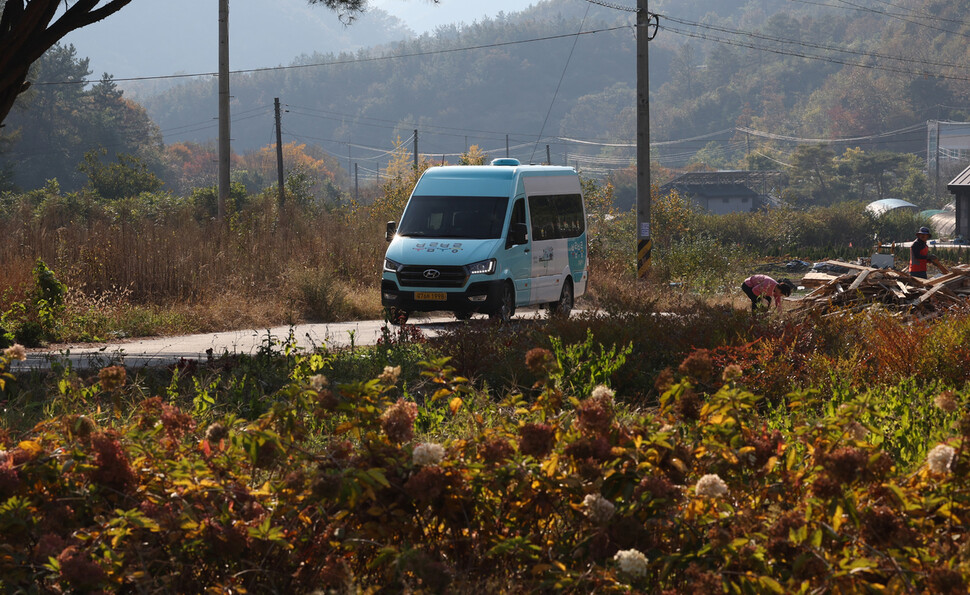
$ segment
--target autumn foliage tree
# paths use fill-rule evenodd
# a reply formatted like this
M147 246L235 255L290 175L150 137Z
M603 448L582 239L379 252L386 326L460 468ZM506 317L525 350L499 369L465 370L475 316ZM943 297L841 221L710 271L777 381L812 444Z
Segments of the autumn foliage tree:
M378 221L397 220L402 213L410 195L420 177L433 163L424 156L419 156L416 168L414 164L413 155L402 143L398 142L398 148L394 152L387 168L387 180L381 185L383 193L372 205L370 211L372 217Z
M211 144L206 145L190 142L181 142L168 145L165 149L163 158L166 165L167 175L165 180L168 187L177 192L187 192L194 188L215 185L217 178L217 168L218 158L216 148Z

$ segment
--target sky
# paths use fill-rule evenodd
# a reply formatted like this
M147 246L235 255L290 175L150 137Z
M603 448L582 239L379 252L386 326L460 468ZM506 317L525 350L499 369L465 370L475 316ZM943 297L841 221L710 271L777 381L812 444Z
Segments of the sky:
M62 42L74 44L79 58L89 58L93 80L106 71L117 79L190 73L210 73L218 70L218 2L214 0L135 0L117 13L99 22L71 33ZM230 68L236 70L287 65L303 54L352 51L405 38L405 31L391 39L379 37L377 32L387 30L374 24L380 17L377 12L361 17L351 26L343 26L335 13L322 5L309 6L306 0L229 0ZM469 23L504 12L508 13L526 9L539 0L442 0L436 5L430 0L369 0L369 7L384 11L416 34L431 32L439 25L463 22Z
M436 26L460 22L471 23L485 16L492 17L501 12L513 12L522 10L536 3L537 0L488 0L481 2L474 0L442 0L436 5L429 0L370 0L368 4L381 9L406 22L409 27L419 34L433 30Z

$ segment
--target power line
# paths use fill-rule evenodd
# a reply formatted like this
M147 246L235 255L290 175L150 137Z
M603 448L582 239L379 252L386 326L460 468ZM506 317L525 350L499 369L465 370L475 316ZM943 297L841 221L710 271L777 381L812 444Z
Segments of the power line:
M578 35L573 39L573 43L565 63L559 80L542 125L540 129L539 134L530 157L530 162L532 162L540 140L547 124L549 118L567 71L577 44L579 39ZM579 33L581 33L586 21L590 7L587 5L585 14L580 24Z
M923 126L925 129L925 124L915 124L911 126L874 135L833 139L804 138L794 137L762 132L747 128L741 127L734 129L739 132L763 138L805 144L837 144L857 142L864 140L873 140L897 135L917 130Z
M753 32L738 30L734 30L723 27L698 23L672 17L665 16L666 19L683 25L691 26L762 40L800 46L813 49L817 49L861 56L879 58L924 65L966 69L968 66L950 63L919 59L894 56L875 52L867 52L823 44L783 38Z
M924 23L912 20L905 15L874 9L870 7L861 6L845 0L837 0L840 2L854 9L900 20L911 24L936 30L941 32L968 37L965 33L931 25ZM926 17L914 17L924 19Z
M859 62L813 54L788 51L761 45L755 45L710 35L682 30L663 25L661 28L674 34L692 38L720 43L783 55L827 62L849 66L886 71L895 73L912 75L921 77L938 78L966 82L970 82L970 77L952 75L936 72L930 72ZM962 66L951 65L955 68L966 68Z
M926 27L946 33L963 36L967 36L965 33L937 27L920 22L916 22L906 19L907 15L885 11L877 11L871 8L854 5L850 3L837 4L833 4L808 0L791 0L789 1L810 5L845 10L853 10L859 12L867 12L881 14L888 17L895 18L920 26ZM924 21L961 25L966 25L966 22L952 19L943 19L925 12L926 16L914 16L912 17ZM906 10L912 13L916 10L897 6L887 2L882 3Z
M456 131L464 133L488 134L492 134L496 135L496 139L502 140L507 131L496 131L472 129L461 128L413 122L400 122L392 120L349 114L302 106L295 106L296 108L313 112L326 113L347 118L369 120L394 124L391 128L397 127L398 125L411 127L412 128L416 127L424 129L431 128ZM291 105L287 104L288 108Z
M583 35L590 35L630 28L628 25L623 25L573 33L569 33L535 38L436 50L423 51L384 56L376 56L364 58L355 58L318 63L256 68L250 69L231 70L229 74L245 74L355 64L394 60L406 58L427 56L494 48L561 39ZM205 77L219 75L215 71L199 73L113 78L113 82L121 82ZM77 81L64 81L34 82L33 85L64 85L87 84L92 81L84 79Z
M612 3L599 0L586 0L588 3L612 9L634 13L638 13L638 9L635 7L630 7Z

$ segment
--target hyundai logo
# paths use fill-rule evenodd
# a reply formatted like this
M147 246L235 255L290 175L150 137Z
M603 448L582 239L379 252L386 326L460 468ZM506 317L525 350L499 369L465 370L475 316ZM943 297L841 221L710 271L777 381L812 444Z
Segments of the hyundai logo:
M441 276L441 272L435 269L426 269L423 273L424 278L431 280L439 278Z

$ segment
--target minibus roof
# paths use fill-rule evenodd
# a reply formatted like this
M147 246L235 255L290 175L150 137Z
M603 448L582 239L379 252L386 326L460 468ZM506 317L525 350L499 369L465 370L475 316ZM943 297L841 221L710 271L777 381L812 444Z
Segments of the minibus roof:
M575 171L572 167L539 165L483 165L479 166L434 166L425 171L414 190L416 194L431 196L510 196L512 192L512 184L522 175L536 174L541 175L575 175Z

